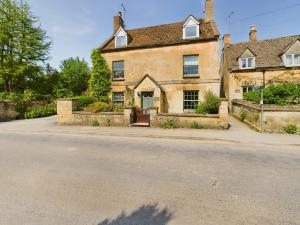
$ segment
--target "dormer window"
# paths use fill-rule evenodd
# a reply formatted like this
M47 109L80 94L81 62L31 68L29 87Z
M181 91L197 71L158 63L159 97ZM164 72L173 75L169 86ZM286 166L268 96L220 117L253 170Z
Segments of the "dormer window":
M199 22L192 16L190 16L187 20L183 26L183 39L199 38Z
M116 31L115 38L115 47L117 48L126 47L128 42L127 34L125 30L124 30L121 26L117 32Z
M240 66L240 69L251 69L255 68L255 57L249 57L245 58L240 58L239 62Z
M285 55L285 64L287 67L300 66L300 54L289 54Z

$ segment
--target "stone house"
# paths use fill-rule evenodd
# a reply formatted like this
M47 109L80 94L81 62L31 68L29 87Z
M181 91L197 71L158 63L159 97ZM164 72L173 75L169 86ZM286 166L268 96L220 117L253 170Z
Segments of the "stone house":
M257 30L255 26L250 27L249 40L250 41L241 43L231 44L229 34L224 35L223 40L222 62L220 72L222 80L221 94L229 100L229 104L230 106L233 99L243 99L243 94L246 92L261 88L265 84L284 82L286 81L300 83L300 35L263 40L257 40Z
M214 0L206 0L206 13L205 18L199 19L191 15L181 22L174 23L136 29L127 29L121 13L114 17L113 35L100 47L100 51L107 62L112 72L112 86L111 99L114 104L126 104L133 99L135 106L143 112L150 108L156 107L159 113L178 113L193 112L203 97L206 91L210 90L218 96L220 95L220 87L221 79L219 73L220 64L219 61L219 32L214 19Z

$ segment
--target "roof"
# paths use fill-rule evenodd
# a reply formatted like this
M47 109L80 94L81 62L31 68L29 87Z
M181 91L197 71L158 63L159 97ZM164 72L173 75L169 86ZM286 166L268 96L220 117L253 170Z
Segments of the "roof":
M234 70L239 70L238 58L242 55L247 48L256 56L256 68L282 67L284 67L284 64L281 58L282 53L293 43L298 39L300 39L300 34L295 36L283 37L274 39L270 39L258 41L254 41L234 44L231 44L225 47L224 48L224 52L229 69Z
M156 26L146 27L138 29L126 30L128 37L128 46L121 48L115 48L114 36L111 36L100 48L101 52L110 51L120 51L132 49L146 48L153 47L157 47L170 45L191 43L215 39L219 38L219 32L216 23L213 21L206 21L201 19L197 21L199 21L200 25L200 37L195 39L185 40L181 37L183 36L182 31L185 21L176 23L160 25Z

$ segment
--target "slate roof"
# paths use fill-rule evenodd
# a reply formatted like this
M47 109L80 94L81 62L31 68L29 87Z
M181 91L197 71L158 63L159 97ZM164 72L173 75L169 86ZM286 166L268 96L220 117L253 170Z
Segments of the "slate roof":
M239 70L238 59L244 52L248 48L256 57L256 68L257 68L284 67L283 60L282 62L281 56L287 48L287 47L298 39L300 40L300 34L295 36L283 37L274 39L270 39L259 41L245 42L243 43L231 44L225 47L224 48L224 52L226 59L228 68L232 70Z
M206 21L201 19L197 21L199 21L200 25L200 37L198 38L188 40L184 40L182 36L183 36L182 31L185 21L176 23L160 25L156 26L142 28L138 29L126 30L128 34L128 46L121 48L115 48L114 36L110 37L100 48L100 52L111 51L120 51L132 49L136 49L154 47L164 46L178 44L183 44L197 42L219 38L219 32L216 23L213 21Z

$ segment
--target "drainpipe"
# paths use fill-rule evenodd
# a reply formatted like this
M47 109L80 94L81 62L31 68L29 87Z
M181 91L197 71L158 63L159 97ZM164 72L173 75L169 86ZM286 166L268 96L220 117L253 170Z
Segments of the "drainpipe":
M263 86L261 92L261 98L260 102L261 108L261 114L260 125L261 133L263 133L263 127L264 111L264 90L266 85L265 82L265 72L267 71L263 70L262 73L263 71Z

